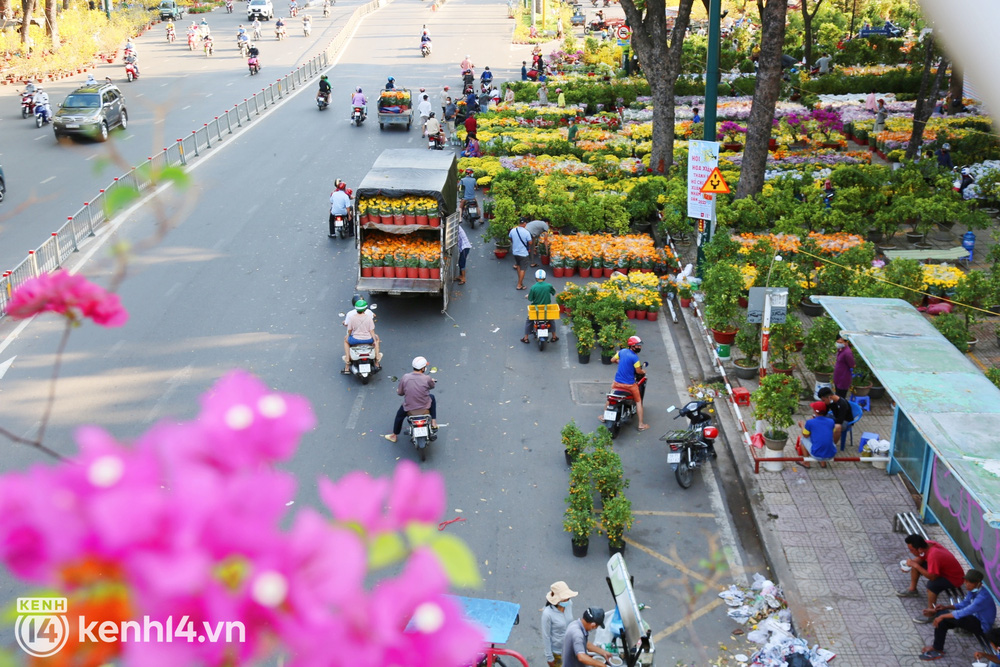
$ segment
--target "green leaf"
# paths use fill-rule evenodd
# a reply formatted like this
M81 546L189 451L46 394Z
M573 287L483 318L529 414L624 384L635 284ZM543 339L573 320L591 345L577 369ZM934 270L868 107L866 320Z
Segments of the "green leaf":
M161 181L168 181L173 183L177 188L183 190L190 186L190 178L188 174L182 167L176 166L170 166L165 168L160 172L159 177Z
M453 586L465 588L478 588L482 582L473 553L460 538L450 535L441 535L433 539L430 546L439 558Z
M113 216L122 210L130 203L139 198L139 192L136 188L119 184L117 187L106 193L106 206L109 216Z
M369 551L369 567L373 570L382 568L400 561L406 556L407 552L406 546L401 536L396 533L383 533L376 538Z
M405 530L406 536L411 546L415 547L430 544L434 538L435 528L430 524L424 523L412 522L406 526Z

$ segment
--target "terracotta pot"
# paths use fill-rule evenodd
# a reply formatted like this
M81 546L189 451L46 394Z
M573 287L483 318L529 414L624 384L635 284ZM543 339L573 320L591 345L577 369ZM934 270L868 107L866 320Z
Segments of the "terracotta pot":
M680 304L682 308L688 308L692 305L691 304L692 299L688 298L687 299L683 298L680 298Z
M508 252L508 248L495 248L494 253L496 258L502 260L507 256Z
M857 396L868 396L872 386L870 384L866 386L851 386L851 393Z
M392 219L393 217L393 224L398 225L405 225L405 215L401 214L393 214Z
M769 151L773 151L777 150L778 144L777 145L777 140L773 138L772 137L769 141Z
M636 319L641 320L646 320L648 315L648 311L642 310L637 310L636 313Z
M359 224L362 225L367 224L369 220L369 216L367 214L359 216Z
M557 267L552 269L553 276L557 278L561 278L564 277L565 270L561 267Z
M361 276L364 277L372 277L373 275L373 267L362 267L361 270Z
M430 279L440 280L441 276L441 270L438 266L438 268L433 268L429 269L430 273Z
M727 151L736 152L743 150L743 144L735 142L731 143L723 143L723 149Z
M418 267L418 279L430 279L430 269L426 268Z
M714 329L711 329L714 339L717 343L730 345L734 342L738 329L734 329L731 331L718 331Z
M591 275L591 270L588 266L588 268L582 268L582 266L579 270L580 274L580 277L585 278L589 278Z
M630 319L636 319L636 310L626 310L626 314L629 320Z
M429 217L429 223L431 227L439 227L440 225L440 218L438 217Z
M792 376L795 368L794 365L792 367L785 369L778 368L773 366L770 368L773 373L781 374L790 377Z
M742 308L747 308L748 306L748 302L747 298L741 297L738 300L738 305Z
M394 224L394 219L392 215L381 215L380 220L381 224L390 225Z
M384 277L389 278L396 278L396 267L384 267Z
M645 318L649 321L656 321L658 318L658 311L649 311L647 314L647 318Z
M405 277L409 279L415 279L419 277L419 269L416 267L405 267Z
M565 268L564 271L564 277L568 278L573 277L576 269L574 268Z
M614 268L603 268L603 275L605 278L609 278L615 270Z
M429 219L427 215L416 215L416 224L423 225L429 225Z
M404 214L404 224L409 225L413 225L417 224L417 219L415 214Z
M801 352L804 347L804 342L803 340L799 340L794 343L796 352Z
M385 271L384 267L380 266L375 266L377 267L373 267L373 277L380 278L385 277Z

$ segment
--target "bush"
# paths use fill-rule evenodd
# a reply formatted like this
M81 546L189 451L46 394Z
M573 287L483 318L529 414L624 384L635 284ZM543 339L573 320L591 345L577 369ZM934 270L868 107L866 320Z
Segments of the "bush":
M839 325L830 317L825 315L813 320L812 326L804 339L803 355L807 369L815 373L831 373L834 367L833 360L836 339L839 334Z
M970 334L963 318L955 314L949 313L945 313L935 317L932 322L935 328L961 352L965 353L968 349L968 343L970 339Z
M778 374L770 374L761 379L759 388L753 392L754 412L754 418L767 422L769 428L764 434L769 438L779 440L787 437L787 430L794 422L794 413L798 406L798 399L801 386L796 378Z

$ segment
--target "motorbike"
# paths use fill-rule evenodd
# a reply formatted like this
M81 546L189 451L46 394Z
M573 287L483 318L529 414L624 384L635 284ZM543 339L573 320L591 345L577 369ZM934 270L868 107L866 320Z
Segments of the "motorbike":
M325 3L323 9L323 17L328 17L330 13L330 9L329 4Z
M422 42L420 46L420 52L423 57L427 57L431 52L430 42Z
M356 126L360 126L365 119L364 108L359 106L354 106L352 113L352 120Z
M125 64L125 69L127 81L131 82L139 76L137 68L135 63L130 62Z
M34 108L36 127L40 128L44 124L52 123L51 113L48 108L48 105L42 104L37 104Z
M428 135L428 150L443 150L445 141L444 140L443 133L439 133L431 135Z
M244 40L238 39L237 41L239 52L240 50L241 57L248 57L249 45L249 40Z
M276 28L276 37L279 41L284 39L285 37L286 32L284 26L281 26Z
M169 43L173 43L176 38L175 30L173 28L169 28L166 32L166 38Z
M206 56L211 56L213 52L214 48L214 44L212 40L206 40L204 43L204 51Z
M462 213L462 221L468 224L470 229L474 229L475 225L479 218L478 202L474 200L470 200L464 207Z
M603 415L604 424L610 433L613 439L617 437L623 425L638 413L638 406L630 393L623 390L614 389L607 394L607 400ZM648 378L644 375L637 380L641 400L644 397L645 387ZM648 366L648 362L643 362L643 367Z
M254 27L253 32L253 38L256 42L256 40L260 40L262 38L262 34L259 26L256 27Z
M421 462L425 462L427 453L427 443L437 440L437 431L430 426L430 415L428 411L419 411L421 414L407 414L407 420L406 431L410 436L412 444L417 451L420 458Z
M528 318L532 324L532 333L535 337L539 350L543 351L545 346L551 339L553 322L559 318L559 308L557 304L550 304L546 305L528 305Z
M289 13L291 17L296 17L297 15L298 10L297 6L290 6L289 9Z
M249 71L251 76L257 74L260 70L260 65L258 57L248 57L248 65Z
M304 37L309 37L311 32L311 24L309 23L304 23L303 26Z
M670 450L667 456L667 460L674 472L678 483L684 490L691 486L693 479L693 470L702 466L710 458L714 460L717 456L713 443L718 436L718 429L711 424L712 417L701 412L710 404L706 401L691 401L681 408L680 413L673 418L686 417L689 421L688 429L665 433L660 439L668 443ZM675 406L669 406L667 413L675 411Z
M33 93L21 92L21 108L22 118L26 118L30 115L34 115L34 106Z
M350 355L350 367L352 375L358 377L363 384L367 385L373 375L382 370L377 363L374 343L361 343L359 344L351 345L349 349ZM377 304L372 304L368 307L373 311L377 309ZM341 318L346 317L345 313L338 313Z
M191 51L195 50L196 43L197 33L193 32L188 32L188 44Z
M336 215L334 218L334 230L336 235L341 239L345 239L351 231L349 226L353 223L348 216Z
M233 0L226 0L226 10L229 14L233 13Z
M316 99L317 105L320 111L324 110L328 107L330 102L330 98L329 94L325 94L322 92L318 92Z

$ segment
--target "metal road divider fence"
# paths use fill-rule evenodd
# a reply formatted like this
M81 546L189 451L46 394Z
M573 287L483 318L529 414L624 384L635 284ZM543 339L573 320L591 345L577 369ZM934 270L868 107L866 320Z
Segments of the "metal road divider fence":
M147 158L147 162L114 179L108 186L71 216L36 249L28 252L28 256L12 270L4 271L0 277L0 319L6 316L7 305L13 291L29 279L60 268L87 238L95 235L95 230L108 222L119 212L110 210L110 203L115 201L115 192L126 188L143 194L156 185L155 176L168 166L186 165L222 142L237 129L249 124L288 95L329 68L330 64L345 45L360 20L366 15L387 4L389 0L373 0L355 10L346 23L323 51L294 70L211 120L154 156Z

